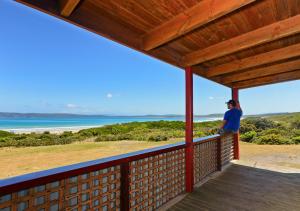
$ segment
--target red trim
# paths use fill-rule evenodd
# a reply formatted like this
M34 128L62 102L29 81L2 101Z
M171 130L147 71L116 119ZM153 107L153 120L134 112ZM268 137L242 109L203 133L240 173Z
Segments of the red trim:
M185 159L186 165L186 192L192 192L193 190L193 183L194 179L193 172L193 75L191 67L187 67L185 70L186 90L186 130L185 134L186 140L186 151L185 149L186 155L186 161Z
M234 144L233 142L234 148L234 159L235 159L239 160L240 156L239 151L239 133L235 133L237 134L234 134ZM233 88L232 91L232 99L236 101L239 101L239 90L235 88Z

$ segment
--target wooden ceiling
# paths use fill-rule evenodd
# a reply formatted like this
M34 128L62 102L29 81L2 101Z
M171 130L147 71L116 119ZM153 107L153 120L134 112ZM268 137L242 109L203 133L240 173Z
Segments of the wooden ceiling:
M181 68L191 66L194 73L198 75L229 87L240 88L246 88L292 80L300 80L300 0L42 0L16 0L19 2L69 22L134 49Z

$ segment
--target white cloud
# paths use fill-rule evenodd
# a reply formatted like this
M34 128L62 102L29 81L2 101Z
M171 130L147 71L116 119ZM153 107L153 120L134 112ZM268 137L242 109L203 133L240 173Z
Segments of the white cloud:
M66 107L71 109L78 108L78 106L74 104L69 103L69 104L66 105Z
M105 96L108 98L112 98L114 96L110 93L109 93Z
M211 96L210 95L209 100L214 100L214 98L215 97Z

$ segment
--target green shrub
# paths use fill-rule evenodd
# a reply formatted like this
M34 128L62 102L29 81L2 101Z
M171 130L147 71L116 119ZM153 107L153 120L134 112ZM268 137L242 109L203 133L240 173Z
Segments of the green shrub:
M244 121L241 121L240 130L239 128L240 133L243 133L241 134L246 133L252 131L256 131L257 129L254 124L251 124Z
M295 137L300 136L300 129L291 129L293 130L289 131L291 135L291 136Z
M9 132L0 130L0 138L9 137L9 136L13 136L14 134Z
M203 137L206 135L203 131L195 131L193 136L196 138Z
M277 145L286 144L293 144L293 141L291 139L283 137L283 136L276 134L271 134L269 135L261 136L256 139L255 139L254 143L261 144Z
M268 129L264 130L259 133L260 136L271 135L273 134L280 135L285 137L289 137L291 135L290 131L281 129L279 128L271 128L273 129Z
M296 137L293 137L292 140L294 143L295 144L300 144L300 136Z
M168 139L168 137L164 135L151 135L150 137L149 135L148 141L152 141L156 142L163 141L167 141Z
M242 141L248 142L252 142L257 135L258 134L254 131L251 131L247 132L241 135L240 137Z
M248 118L250 119L245 119L245 123L247 124L251 124L254 125L257 130L256 129L256 133L258 129L259 130L261 131L264 130L278 127L278 124L275 122L271 120L264 118Z
M216 127L209 129L206 131L204 131L205 136L217 134L219 130L219 127Z
M88 137L93 137L94 135L92 130L81 130L78 132L81 136Z
M68 137L73 135L72 131L65 131L59 136L62 137Z
M300 120L293 120L295 121L291 122L291 127L294 129L300 129Z
M95 142L110 141L117 141L118 140L116 136L112 135L101 135L103 136L98 136L95 140Z

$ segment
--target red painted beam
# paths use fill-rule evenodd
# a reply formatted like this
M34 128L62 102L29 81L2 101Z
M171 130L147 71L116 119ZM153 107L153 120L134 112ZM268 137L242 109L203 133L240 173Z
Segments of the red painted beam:
M234 148L234 159L235 159L239 160L240 156L239 151L239 133L240 132L234 134L234 144L233 142ZM239 101L239 90L235 88L233 88L232 91L232 99L236 101Z
M185 70L186 90L186 129L185 133L186 145L185 153L186 171L186 192L192 192L193 190L194 177L193 172L193 73L191 67L187 67Z

